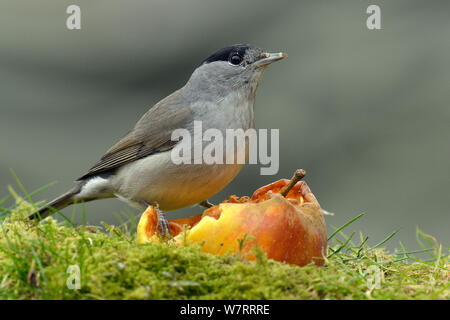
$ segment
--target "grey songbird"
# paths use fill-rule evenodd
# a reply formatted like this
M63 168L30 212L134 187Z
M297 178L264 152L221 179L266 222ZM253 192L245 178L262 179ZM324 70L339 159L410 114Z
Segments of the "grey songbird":
M264 71L269 64L286 57L284 53L267 53L260 49L249 45L241 44L227 47L219 50L203 61L184 86L159 102L146 112L131 131L110 149L106 153L97 164L76 181L76 186L30 216L30 219L42 219L59 210L76 202L85 202L100 199L117 197L140 209L145 209L150 203L159 207L159 225L163 231L167 230L167 221L163 212L197 204L209 206L207 199L217 193L233 180L242 168L244 164L175 164L171 157L171 151L179 141L171 141L172 132L176 129L186 129L192 132L194 121L201 121L203 131L213 127L223 132L227 129L248 129L254 127L254 106L255 94Z

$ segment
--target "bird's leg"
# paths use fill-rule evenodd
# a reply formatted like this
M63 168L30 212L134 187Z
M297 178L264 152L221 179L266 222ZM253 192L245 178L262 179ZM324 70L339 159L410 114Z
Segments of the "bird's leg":
M168 219L163 211L156 207L156 209L158 216L158 227L160 228L161 234L163 237L166 236L170 236L170 232Z
M146 202L143 203L148 207L149 206L153 206L156 210L158 219L158 223L157 227L159 227L161 232L162 237L166 236L170 236L169 222L164 212L165 211L160 210L159 208L159 204L155 202L152 204L150 204Z
M205 208L209 208L215 205L213 205L213 204L208 201L208 199L205 200L199 203L199 205L205 207Z

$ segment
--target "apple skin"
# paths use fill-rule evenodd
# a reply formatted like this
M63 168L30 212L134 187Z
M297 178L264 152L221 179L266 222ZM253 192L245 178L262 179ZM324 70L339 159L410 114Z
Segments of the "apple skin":
M305 182L301 181L294 186L285 197L278 193L290 180L283 179L258 189L250 199L232 197L227 201L206 210L201 215L169 221L171 235L177 244L188 243L200 243L202 251L213 254L223 255L229 252L235 252L249 260L254 260L255 256L252 248L256 245L271 259L301 266L314 262L318 266L323 265L327 247L327 237L325 221L320 205ZM149 207L142 216L138 226L138 239L139 243L159 240L156 211L153 207ZM188 225L190 229L186 234L181 233L184 225Z

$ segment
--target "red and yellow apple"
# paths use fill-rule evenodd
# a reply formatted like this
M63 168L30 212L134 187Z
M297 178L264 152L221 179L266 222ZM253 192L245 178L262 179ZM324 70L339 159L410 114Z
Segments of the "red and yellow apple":
M240 198L232 196L228 200L206 210L202 214L188 218L169 220L169 229L174 241L178 244L186 243L199 243L204 252L221 255L231 252L238 252L248 260L254 260L255 256L252 248L256 245L271 259L301 266L313 262L317 265L323 265L327 246L327 237L324 217L318 201L304 181L297 182L287 193L287 187L290 181L285 178L256 190L251 198L246 197ZM139 243L157 241L161 239L157 225L157 211L151 206L142 214L137 231ZM183 234L184 225L188 226L189 230Z

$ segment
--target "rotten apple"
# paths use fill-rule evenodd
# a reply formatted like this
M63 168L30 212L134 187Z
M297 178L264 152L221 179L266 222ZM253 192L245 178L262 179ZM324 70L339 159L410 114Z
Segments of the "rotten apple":
M206 210L200 215L181 219L169 220L169 229L174 241L179 245L186 242L201 244L201 248L204 252L221 255L231 252L238 252L248 260L256 259L252 248L256 245L271 259L301 266L313 262L317 265L323 265L327 246L327 238L325 222L323 213L317 200L305 182L300 180L305 174L303 170L297 170L292 180L283 179L262 187L255 191L251 198L245 197L239 198L232 196L227 200ZM143 213L138 226L138 243L144 243L161 239L157 225L157 214L155 208L151 206ZM186 227L190 228L186 233L182 232Z

